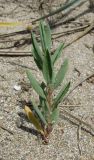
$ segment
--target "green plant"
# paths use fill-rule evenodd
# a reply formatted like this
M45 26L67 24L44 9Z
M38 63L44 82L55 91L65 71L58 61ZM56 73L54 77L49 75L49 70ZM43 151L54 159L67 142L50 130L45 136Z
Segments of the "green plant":
M69 60L65 59L58 72L56 74L54 70L54 65L57 60L60 56L64 47L64 44L60 44L53 55L51 55L51 51L50 51L52 43L51 40L51 33L49 25L45 24L42 20L40 23L39 29L40 27L40 32L41 48L39 45L37 41L33 32L31 32L32 43L33 47L33 54L34 60L38 68L42 73L44 78L43 82L41 84L35 79L30 70L27 70L27 77L29 78L31 85L35 91L36 91L39 96L39 102L38 106L32 99L32 104L33 108L32 110L27 106L25 106L25 111L29 120L31 121L36 128L41 134L45 142L47 142L48 135L49 135L53 128L53 126L57 121L59 117L59 108L58 106L61 101L64 97L65 95L68 91L70 86L70 82L66 84L56 96L54 99L54 92L61 84L64 78L68 68L68 61Z

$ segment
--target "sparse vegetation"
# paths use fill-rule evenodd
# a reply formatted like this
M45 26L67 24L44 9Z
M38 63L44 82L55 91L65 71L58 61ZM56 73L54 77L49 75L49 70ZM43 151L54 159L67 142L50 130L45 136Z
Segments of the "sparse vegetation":
M29 78L31 85L35 91L36 91L39 96L39 103L38 105L32 100L31 99L32 103L33 109L32 111L28 106L25 106L25 111L29 120L31 121L36 128L41 134L45 142L47 142L48 135L49 135L53 128L53 126L57 121L59 117L59 103L61 102L68 91L70 86L70 82L63 86L63 87L59 93L54 97L53 95L54 91L55 90L60 86L64 78L68 68L68 61L66 58L57 73L55 73L54 66L55 63L60 56L64 47L64 44L60 44L53 55L51 55L51 44L52 46L51 37L51 33L49 25L45 24L42 20L39 27L40 29L41 48L39 45L37 41L33 32L31 34L32 41L33 47L33 57L36 64L39 70L42 72L44 79L42 82L43 83L39 83L32 74L33 73L29 70L27 70L27 77Z

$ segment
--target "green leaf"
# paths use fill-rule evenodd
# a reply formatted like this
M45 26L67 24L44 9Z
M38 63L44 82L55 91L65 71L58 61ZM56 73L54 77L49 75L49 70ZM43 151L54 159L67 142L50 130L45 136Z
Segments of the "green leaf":
M52 123L56 123L58 121L59 115L59 108L55 108L52 113L51 116L51 121Z
M42 21L40 21L40 33L42 48L45 53L47 49L50 50L51 44L51 33L49 25L44 24L44 22Z
M39 106L42 112L43 116L44 116L46 121L48 122L49 117L50 113L50 109L46 101L46 100L41 97L39 97L40 99L40 105Z
M45 104L45 99L43 99L43 98L39 96L40 103L39 106L40 107L42 112L45 118L47 116L45 116L48 112L47 106Z
M49 113L50 113L49 106L50 105L48 105L46 100L39 96L40 103L39 106L41 109L42 113L47 121L47 119L49 118L47 118ZM44 82L43 83L42 81L41 86L45 93L45 96L47 94L45 88L46 90L46 86Z
M32 100L33 107L36 112L38 115L41 121L46 125L47 125L47 123L43 115L39 109L37 105L36 107L36 105Z
M55 52L52 56L52 59L53 65L56 61L60 56L64 47L64 44L60 44L58 48L57 48Z
M51 36L51 32L49 24L45 24L47 25L44 25L44 27L46 38L46 48L47 46L46 50L47 48L50 52L51 44L52 46Z
M60 85L64 78L68 68L68 60L66 58L64 62L62 66L61 64L61 67L57 74L55 79L55 83L54 88L56 88Z
M33 47L33 56L36 61L37 62L38 62L42 69L43 60L43 56L37 42L33 33L33 31L31 34Z
M65 87L61 89L61 90L57 96L54 100L53 106L55 109L62 100L68 91L70 87L70 82L66 85L65 86Z
M42 48L43 52L45 52L46 48L46 38L45 34L43 21L40 21L40 27L39 25L40 31L40 35Z
M26 107L24 109L27 116L30 122L34 123L33 124L40 133L44 135L44 132L40 122L35 116L34 114L28 106L24 106Z
M40 64L40 62L38 60L34 58L34 60L38 68L38 69L42 71L42 64Z
M46 99L45 95L40 85L37 81L33 76L31 72L32 71L27 70L26 74L27 73L28 80L29 79L31 84L33 88L42 98Z
M48 84L52 82L53 78L53 65L51 60L51 56L48 50L46 50L46 52L44 56L43 67L43 75L47 83Z

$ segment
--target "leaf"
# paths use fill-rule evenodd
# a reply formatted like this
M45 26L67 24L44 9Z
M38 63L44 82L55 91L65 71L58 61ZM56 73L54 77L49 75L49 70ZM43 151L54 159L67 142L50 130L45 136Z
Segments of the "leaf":
M39 97L40 101L40 103L39 107L41 108L43 116L44 116L47 121L47 116L49 112L45 101L42 97Z
M51 116L51 121L52 123L56 123L58 121L59 115L59 108L55 108L52 113Z
M45 34L43 21L40 21L40 27L39 25L40 31L40 36L41 40L42 50L45 52L46 39Z
M55 79L55 83L54 88L56 88L60 85L64 78L68 68L68 60L66 58L64 62L62 66L61 64L61 67L57 74Z
M37 63L41 64L40 65L42 69L43 60L43 56L37 42L33 33L33 31L31 34L33 47L33 55L37 62Z
M46 99L45 95L40 85L37 81L33 76L31 72L32 71L27 70L26 74L27 73L28 80L29 79L31 84L33 88L42 98Z
M39 106L41 109L42 113L44 116L45 118L45 113L47 110L47 108L45 108L45 100L41 97L39 95L39 99L40 103Z
M36 107L36 105L32 100L33 107L36 112L38 115L41 121L46 125L47 125L47 123L43 115L39 109L37 105Z
M32 54L34 58L34 60L38 68L38 69L42 70L43 66L43 62L41 63L39 62L41 61L37 60L35 55L36 55L35 51L36 52L33 47Z
M49 107L46 101L46 100L39 96L40 103L39 106L41 109L42 113L46 120L47 120L47 117L50 112ZM43 83L42 81L41 86L44 91L46 88L46 86L44 82ZM45 94L47 94L46 92Z
M42 71L42 65L38 60L34 58L34 60L38 68L38 69Z
M51 33L49 25L44 24L44 22L42 21L40 21L40 33L42 48L45 53L47 51L45 50L50 50L51 46L52 42L51 44Z
M47 46L46 50L47 48L50 52L51 44L52 46L51 37L51 32L49 24L45 25L44 24L44 28L46 36L46 48Z
M26 105L24 109L27 116L30 122L34 123L33 124L40 133L44 135L43 129L39 121L34 115L30 108L27 106Z
M55 52L52 56L52 59L53 65L56 61L60 56L64 47L64 44L60 44L58 48L57 48Z
M52 82L53 76L53 64L52 63L50 54L48 50L46 50L46 52L44 56L43 67L43 75L47 83L48 84Z
M54 100L53 106L55 109L62 100L68 91L70 87L70 82L66 85L65 86L65 87L61 89L61 90L57 96Z

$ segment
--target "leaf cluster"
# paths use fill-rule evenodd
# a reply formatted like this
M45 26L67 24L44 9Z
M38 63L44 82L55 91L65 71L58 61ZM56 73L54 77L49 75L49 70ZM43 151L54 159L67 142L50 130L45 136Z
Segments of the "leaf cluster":
M55 124L57 121L59 117L59 108L58 106L60 102L61 102L68 91L70 86L70 82L65 85L55 97L53 96L54 92L61 84L62 83L68 69L68 61L69 60L65 59L59 70L55 74L54 66L57 60L60 56L64 47L64 44L60 44L54 53L55 54L51 54L51 48L52 44L51 35L51 31L49 25L42 21L41 21L39 26L40 32L40 37L41 45L38 43L33 32L31 32L32 47L33 55L34 60L39 70L40 71L41 71L43 75L43 79L42 83L39 83L33 75L31 71L29 70L27 70L27 76L29 80L31 85L36 92L39 96L39 102L38 106L32 99L33 109L32 111L28 106L25 106L25 111L29 120L33 123L37 130L45 137L47 137L52 130L53 124Z

